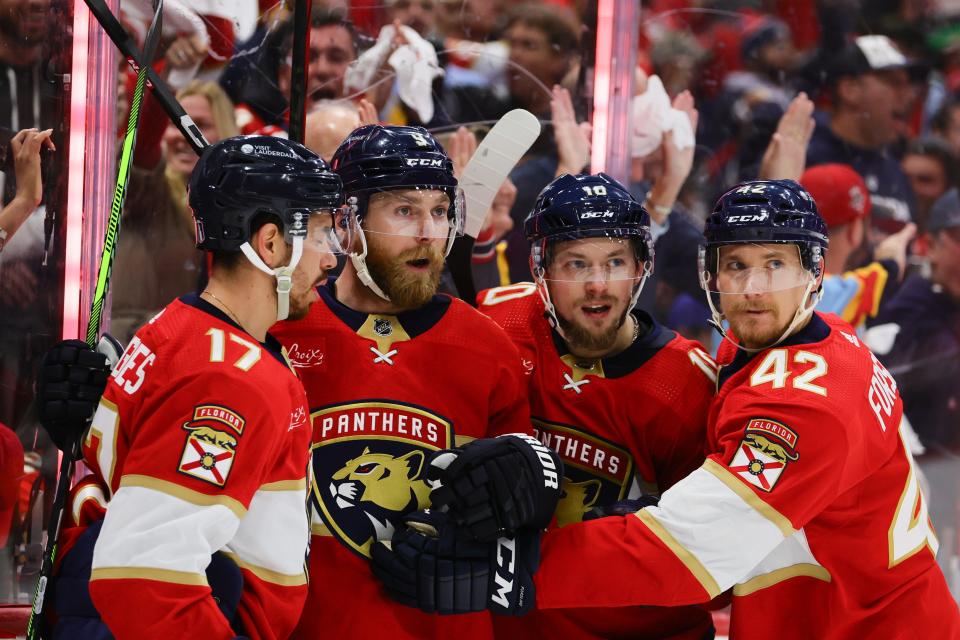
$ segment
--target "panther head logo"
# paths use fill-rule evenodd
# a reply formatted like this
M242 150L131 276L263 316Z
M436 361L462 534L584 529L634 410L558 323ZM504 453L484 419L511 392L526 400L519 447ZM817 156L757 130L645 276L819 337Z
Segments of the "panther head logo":
M418 477L425 462L424 451L415 450L398 457L384 453L371 453L367 446L360 455L348 461L332 475L329 489L338 507L342 509L358 508L369 518L379 539L389 538L394 528L388 519L413 510L427 507L429 503L430 486Z
M556 510L557 524L561 527L577 522L581 522L585 513L592 509L600 496L601 488L601 481L597 479L592 479L581 482L573 482L565 477L562 484L562 494Z

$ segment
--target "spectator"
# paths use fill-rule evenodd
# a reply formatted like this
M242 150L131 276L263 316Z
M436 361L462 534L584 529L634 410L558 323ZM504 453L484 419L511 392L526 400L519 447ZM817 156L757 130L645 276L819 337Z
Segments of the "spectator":
M906 414L925 447L960 452L960 199L957 189L953 188L937 201L931 210L924 239L928 244L927 256L930 263L930 278L913 275L906 280L901 290L877 319L871 333L871 344L898 382Z
M937 112L931 121L931 132L947 141L954 153L960 155L960 99L954 98L947 101Z
M40 166L40 151L45 148L54 151L55 147L51 139L52 129L41 131L34 129L24 129L17 133L10 141L6 154L11 160L15 168L17 189L15 197L0 211L0 252L30 215L36 210L42 199L42 186Z
M906 131L906 122L910 108L911 96L906 59L885 36L870 35L857 38L833 64L833 110L829 118L821 114L808 149L807 162L809 166L834 162L849 164L862 176L875 206L882 205L901 225L911 221L914 199L908 180L889 147Z
M345 101L326 101L317 103L312 111L306 117L304 145L320 155L325 161L329 162L334 152L347 135L361 124L361 119L357 108Z
M875 260L862 267L853 261L866 242L866 228L870 224L871 198L862 178L847 164L826 164L807 169L799 181L814 199L828 228L829 248L824 260L826 273L821 297L817 305L818 311L838 314L854 328L861 328L868 319L877 315L883 302L888 300L896 290L904 272L907 246L916 232L912 223L899 233L888 236L872 251Z
M948 189L957 184L958 176L958 164L957 155L947 141L934 137L925 137L910 142L901 161L901 166L909 181L916 198L916 206L914 218L922 234L931 207Z
M137 329L176 297L195 291L201 283L205 266L202 253L196 249L194 224L186 199L186 183L197 161L197 156L176 127L169 123L158 136L155 129L138 141L138 165L133 168L122 224L112 281L113 302L111 332L125 344ZM193 82L176 96L210 144L237 134L232 104L218 84L207 82Z

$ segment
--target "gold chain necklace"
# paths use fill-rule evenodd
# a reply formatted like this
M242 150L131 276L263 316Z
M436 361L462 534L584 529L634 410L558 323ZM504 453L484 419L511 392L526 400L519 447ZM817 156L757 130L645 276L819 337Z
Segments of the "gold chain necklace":
M227 304L217 296L206 288L201 295L205 294L209 295L212 299L216 301L221 305L228 316L239 326L243 326L239 320L237 316Z

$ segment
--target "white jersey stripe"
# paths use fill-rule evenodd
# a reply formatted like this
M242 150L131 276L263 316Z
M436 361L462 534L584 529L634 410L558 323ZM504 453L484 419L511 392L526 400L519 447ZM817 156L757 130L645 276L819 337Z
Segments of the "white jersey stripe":
M240 520L232 510L223 504L197 505L176 496L155 489L135 486L121 486L109 504L102 529L94 550L92 565L93 570L110 569L154 569L174 575L185 574L196 576L205 581L205 570L213 553L222 548L237 532ZM107 577L107 572L100 572L99 577Z
M645 509L649 518L655 521L675 542L671 547L711 595L722 592L744 579L754 566L781 543L787 535L783 530L782 516L772 509L761 512L748 497L743 495L722 478L712 466L720 467L708 459L705 464L665 492L662 496L658 506ZM732 481L742 485L739 481L731 477ZM744 486L745 491L752 493L749 488Z

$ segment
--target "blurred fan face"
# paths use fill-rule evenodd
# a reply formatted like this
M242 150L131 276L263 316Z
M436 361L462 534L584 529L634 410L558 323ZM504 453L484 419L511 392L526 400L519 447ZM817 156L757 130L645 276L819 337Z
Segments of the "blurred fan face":
M546 34L542 31L516 21L504 34L510 49L509 59L512 64L508 70L508 82L510 91L514 98L522 104L533 104L533 97L544 92L543 86L550 87L561 80L567 70L567 58L551 45Z
M854 86L852 106L856 109L861 120L861 132L865 139L871 142L873 147L880 147L895 141L898 137L908 134L908 119L914 92L905 69L897 69L864 74L852 80Z
M931 280L943 287L950 297L960 302L960 227L952 227L939 231L931 236L927 253L931 268Z
M802 302L806 288L814 276L802 266L798 247L794 244L739 244L720 247L716 275L711 279L710 290L719 296L720 309L730 324L734 335L748 348L761 347L776 342L786 329Z
M944 194L949 187L944 169L938 160L931 156L916 154L906 154L900 164L910 183L917 200L918 211L926 213L937 199Z
M198 160L197 155L179 130L169 123L162 137L166 152L166 160L168 168L185 177L191 173ZM210 104L206 97L199 95L189 95L182 98L180 102L184 109L211 144L219 141L220 137L212 112Z
M629 306L634 289L639 280L640 270L631 241L611 238L588 238L557 243L552 246L553 254L544 276L562 331L570 342L585 349L601 351L612 347Z
M49 33L50 0L0 0L0 32L26 44L39 44Z
M436 22L436 6L434 0L395 0L389 5L392 20L398 20L403 24L409 26L422 36L428 36L434 31Z
M353 43L349 31L344 27L336 25L329 25L311 29L309 47L308 86L308 95L311 101L343 97L343 77L348 66L356 57Z

